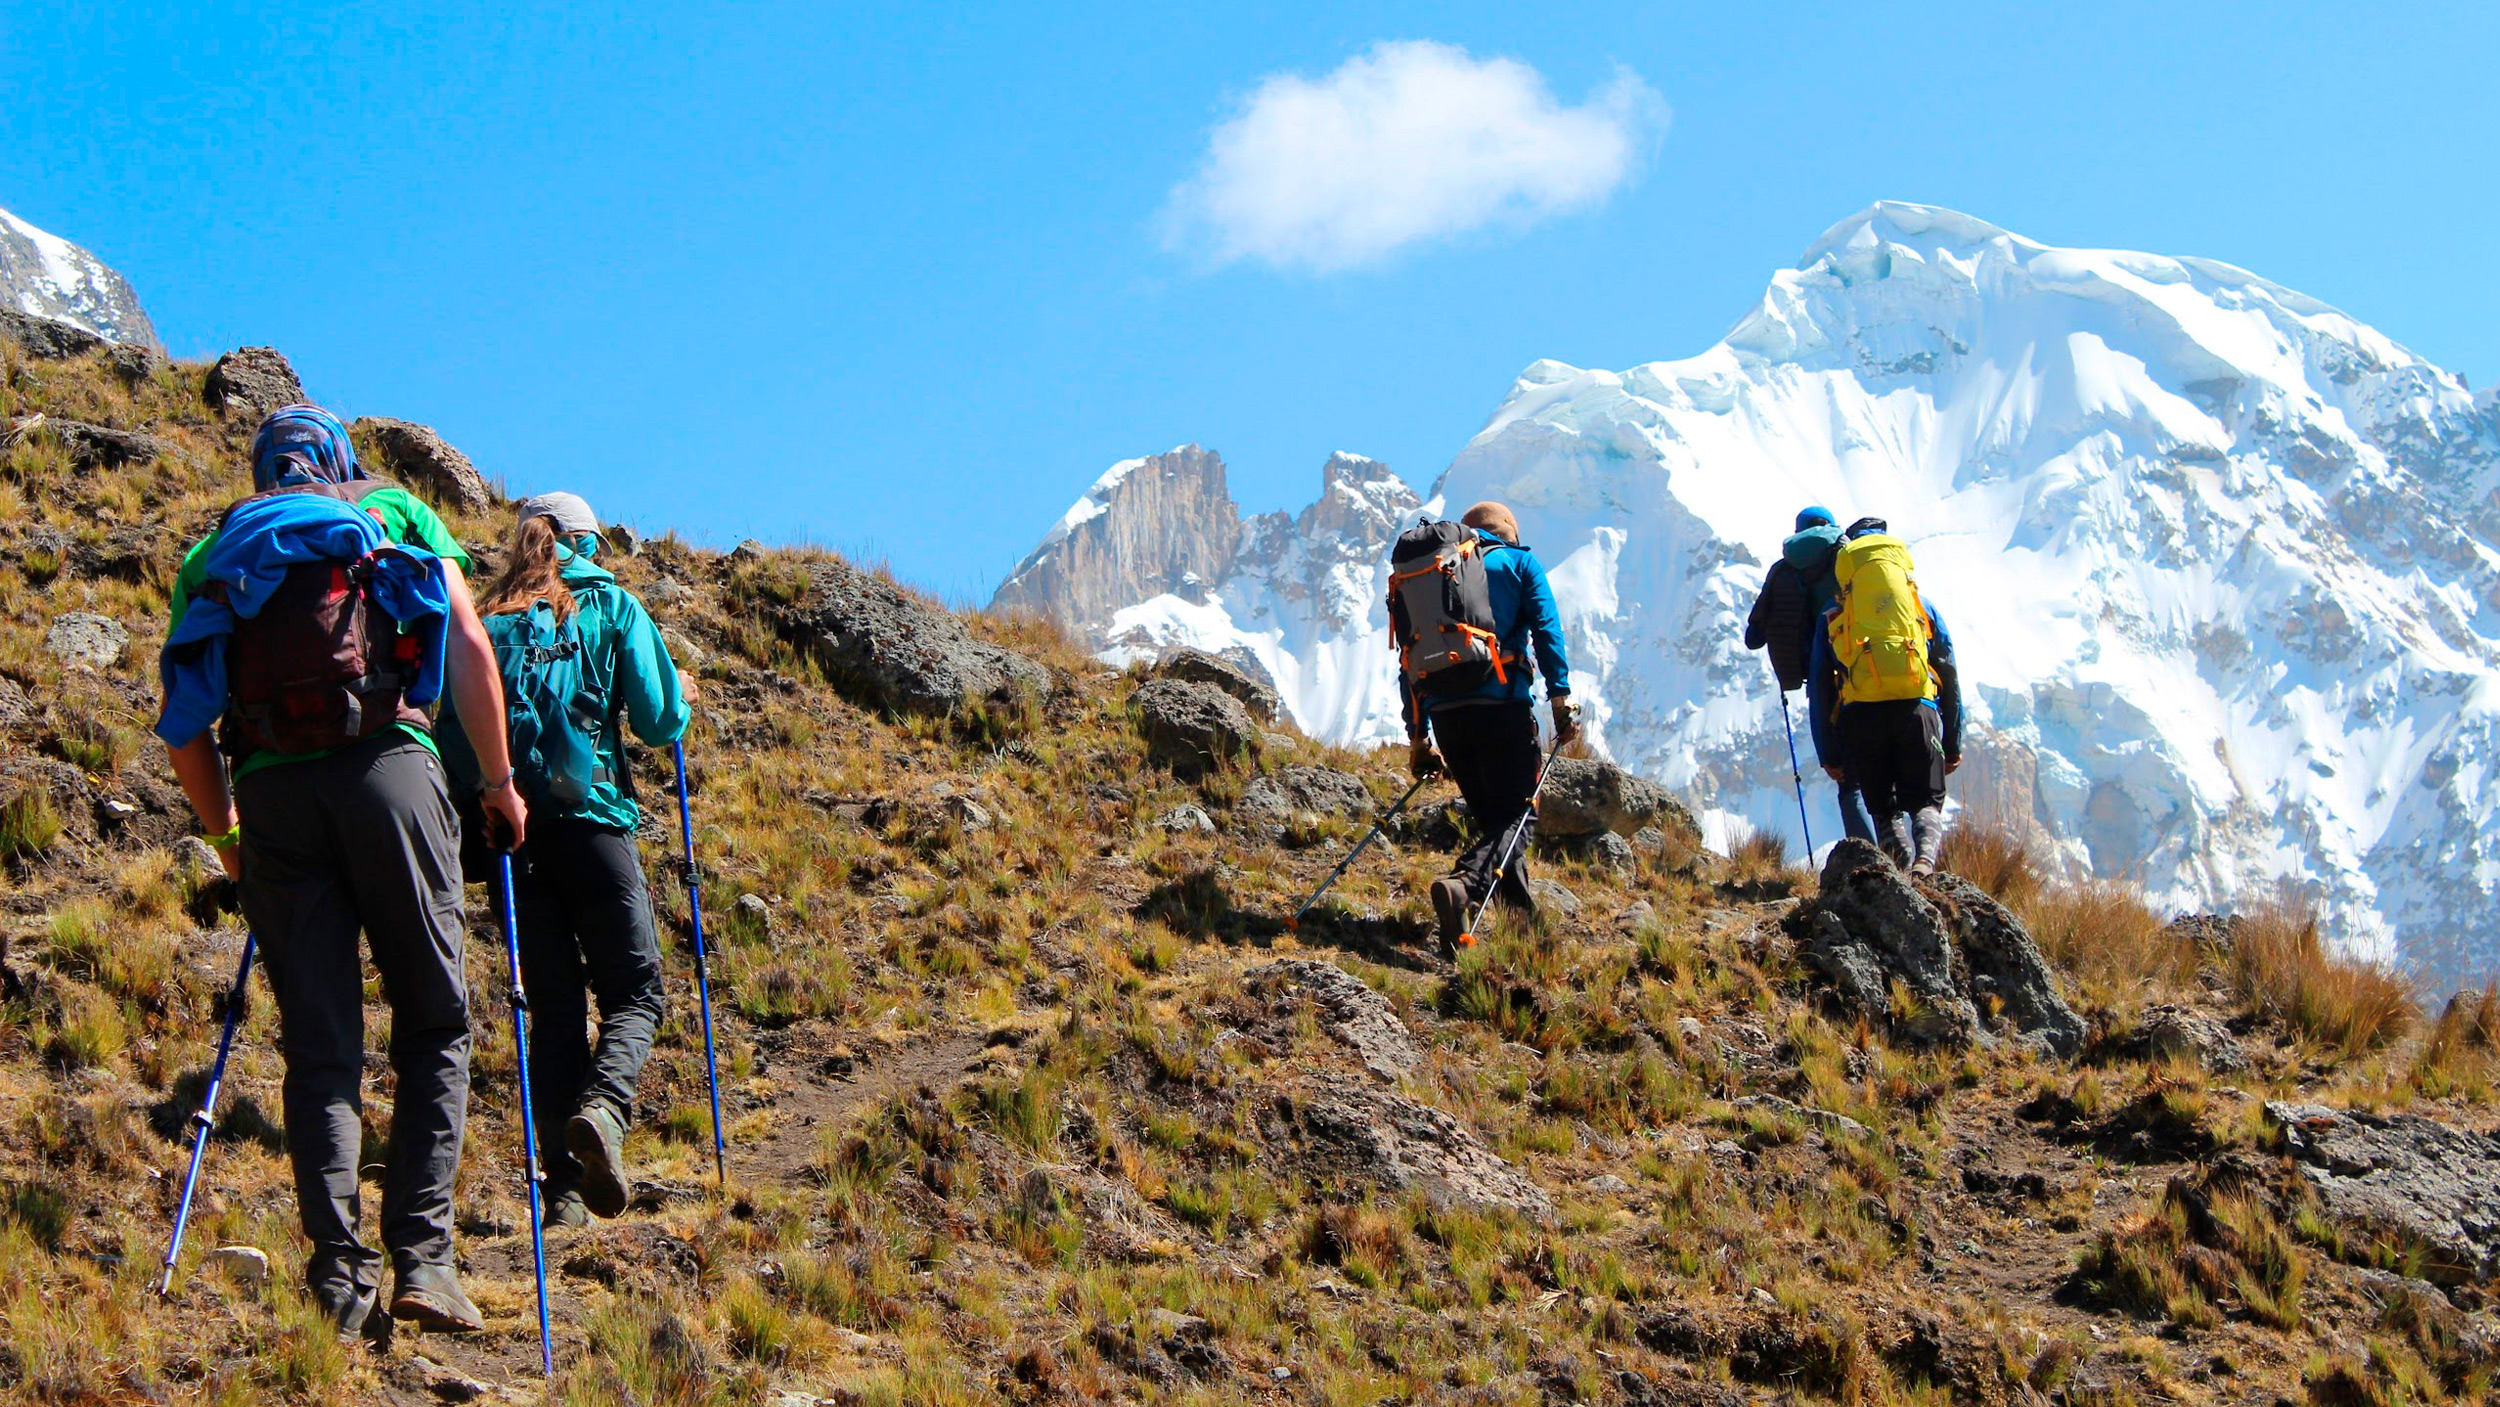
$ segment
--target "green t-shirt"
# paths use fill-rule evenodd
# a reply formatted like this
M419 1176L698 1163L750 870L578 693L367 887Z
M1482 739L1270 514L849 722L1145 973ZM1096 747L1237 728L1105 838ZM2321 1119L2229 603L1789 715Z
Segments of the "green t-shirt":
M431 508L405 489L384 486L367 494L357 506L376 515L388 540L426 549L457 564L465 574L472 566L470 557ZM206 586L206 559L218 535L213 531L186 551L171 593L168 629L178 628L191 600ZM236 780L263 767L321 757L337 749L324 749L303 753L280 753L262 749L243 758L232 770ZM393 725L440 755L429 730L405 724Z

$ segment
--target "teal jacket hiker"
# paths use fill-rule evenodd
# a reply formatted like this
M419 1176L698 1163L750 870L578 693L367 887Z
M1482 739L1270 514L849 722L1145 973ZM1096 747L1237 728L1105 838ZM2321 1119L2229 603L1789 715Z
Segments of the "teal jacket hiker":
M580 553L570 553L560 568L560 578L573 593L581 636L587 647L591 677L608 679L609 715L627 720L637 738L648 746L664 746L682 737L692 711L681 687L676 665L644 605L608 571ZM584 804L565 813L597 824L632 829L642 813L629 788L610 780L593 783ZM459 729L446 727L437 731L446 741L447 763L468 792L477 789L476 765L466 754ZM630 779L622 754L621 730L611 728L601 738L599 760L606 777ZM455 721L449 696L445 696L444 722Z

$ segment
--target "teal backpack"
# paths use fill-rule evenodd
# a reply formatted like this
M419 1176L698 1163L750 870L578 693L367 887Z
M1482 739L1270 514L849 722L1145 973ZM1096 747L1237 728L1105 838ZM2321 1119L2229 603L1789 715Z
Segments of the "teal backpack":
M525 611L494 616L483 622L496 654L506 694L509 748L518 786L531 804L569 813L582 809L595 785L614 783L602 750L615 721L610 700L614 660L598 657L580 631L581 609L559 622L552 607L541 600Z

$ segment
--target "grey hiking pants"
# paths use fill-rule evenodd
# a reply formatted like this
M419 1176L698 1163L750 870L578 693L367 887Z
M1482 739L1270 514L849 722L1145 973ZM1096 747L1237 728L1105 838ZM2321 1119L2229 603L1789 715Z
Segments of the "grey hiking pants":
M532 818L528 838L515 863L515 896L522 967L532 1013L530 1053L534 1113L550 1196L574 1189L579 1184L580 1167L565 1147L565 1125L583 1104L602 1103L628 1125L636 1082L650 1051L664 1007L660 954L649 896L632 832L572 817ZM599 1024L595 1053L588 1038L589 996L598 998Z
M277 1003L285 1065L283 1109L303 1228L312 1245L307 1281L377 1289L379 1257L359 1237L359 1166L365 1039L360 931L365 935L391 1016L390 1059L397 1083L383 1181L379 1235L396 1268L452 1263L453 1193L465 1123L470 1050L457 826L441 763L424 744L394 730L326 756L268 767L240 779L235 789L242 822L240 898L261 948Z

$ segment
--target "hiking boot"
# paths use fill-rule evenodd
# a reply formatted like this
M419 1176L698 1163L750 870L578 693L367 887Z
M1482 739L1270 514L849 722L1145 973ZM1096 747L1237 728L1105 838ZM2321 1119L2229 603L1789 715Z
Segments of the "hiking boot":
M484 1328L481 1313L463 1291L453 1268L447 1265L416 1264L400 1269L389 1308L392 1318L415 1323L420 1329L436 1332L473 1332Z
M621 1120L603 1104L586 1104L567 1122L566 1145L581 1167L581 1198L591 1212L602 1218L613 1218L625 1212L632 1192L622 1153L624 1130Z
M1464 881L1456 877L1446 877L1433 882L1429 892L1440 935L1444 945L1454 950L1470 944L1472 940L1466 929L1469 894Z
M548 1197L542 1209L542 1224L547 1229L576 1229L585 1227L590 1223L591 1214L582 1194L576 1190L567 1190Z
M309 1286L308 1295L326 1318L331 1321L341 1342L351 1344L387 1331L387 1319L377 1321L373 1313L378 1301L377 1292L341 1282L329 1281Z

